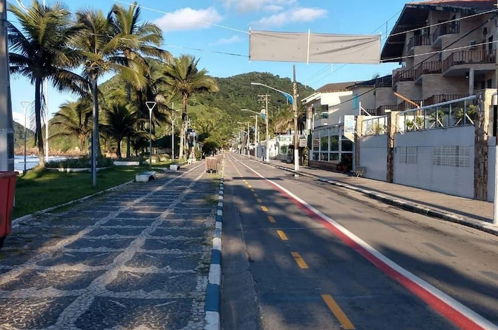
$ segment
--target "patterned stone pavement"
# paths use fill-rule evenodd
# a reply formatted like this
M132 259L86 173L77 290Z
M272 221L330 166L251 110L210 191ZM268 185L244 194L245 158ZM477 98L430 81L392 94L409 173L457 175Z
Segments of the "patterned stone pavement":
M18 227L8 239L0 253L0 329L202 329L204 325L204 303L210 259L211 242L214 226L214 209L216 202L217 181L204 172L204 166L198 166L181 175L170 174L163 178L146 184L133 184L98 199L89 200L62 213L41 216L27 224Z

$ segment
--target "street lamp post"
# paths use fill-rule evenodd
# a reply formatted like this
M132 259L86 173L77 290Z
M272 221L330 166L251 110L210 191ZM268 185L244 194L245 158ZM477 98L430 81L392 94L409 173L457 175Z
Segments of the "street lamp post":
M14 171L14 134L10 91L9 66L8 54L7 35L7 1L3 0L0 0L0 85L0 167L0 171Z
M26 101L22 101L21 104L23 108L24 112L24 172L22 173L26 173L27 169L27 113L28 107L30 107L32 103L33 102Z
M249 109L241 109L241 111L245 111L250 112L255 114L255 128L254 139L254 143L257 149L257 145L259 144L259 137L258 120L258 116L261 114L257 112ZM257 155L255 151L255 155L257 158Z
M294 171L297 172L299 171L299 138L297 120L297 84L296 79L295 64L293 67L293 96L291 94L275 88L264 84L255 82L251 82L251 85L261 86L272 90L276 91L285 96L288 101L292 102L292 106L294 115ZM266 120L268 120L268 98L266 98L266 102L265 106L267 117L266 115ZM267 159L268 157L268 145L269 147L268 130L267 132Z
M152 166L152 158L151 160L152 152L152 112L156 105L156 102L153 102L149 101L145 103L149 111L149 146L150 144L149 153L149 165Z

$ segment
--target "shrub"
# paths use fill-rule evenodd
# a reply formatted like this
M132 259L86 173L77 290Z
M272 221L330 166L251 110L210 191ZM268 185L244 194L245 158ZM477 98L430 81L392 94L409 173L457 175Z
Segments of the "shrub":
M46 166L48 168L87 168L91 167L91 159L87 157L80 158L72 158L64 160L58 161L52 161L47 163ZM97 160L98 167L109 167L113 165L113 159L103 157Z

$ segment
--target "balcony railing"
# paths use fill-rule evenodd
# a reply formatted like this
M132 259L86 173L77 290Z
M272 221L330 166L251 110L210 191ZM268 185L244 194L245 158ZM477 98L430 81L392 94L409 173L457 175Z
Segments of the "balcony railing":
M393 76L393 84L396 84L397 82L404 81L413 81L415 77L415 69L411 68L413 69L404 69L396 71Z
M419 79L421 75L426 74L433 74L440 73L442 72L442 68L441 61L433 61L429 62L424 62L419 65L418 65L416 69L415 80Z
M376 111L376 115L379 116L384 115L386 112L386 110L397 111L398 109L398 105L383 105L378 107L377 107Z
M454 127L473 125L479 112L479 105L476 96L470 96L468 97L422 107L401 112L398 117L398 132L405 133L405 132Z
M386 77L384 77L376 79L375 83L375 87L377 88L388 87L392 87L393 82L393 78L390 76Z
M424 106L428 106L431 105L450 101L467 97L467 95L459 94L437 94L439 95L434 95L424 100Z
M407 49L410 50L414 47L419 46L426 46L431 45L432 41L432 39L430 35L418 35L410 38L407 44Z
M451 22L449 23L443 24L436 27L432 37L433 42L435 42L440 36L445 35L452 34L456 34L460 32L460 26L459 22Z
M474 50L466 50L455 52L448 56L443 62L443 71L445 71L452 67L452 66L466 64L478 64L495 63L495 54L488 54L486 50L482 49L478 49Z
M418 108L411 103L404 101L399 104L398 105L398 111L403 111L411 109ZM421 100L414 100L412 99L413 102L420 105L421 104L423 104L423 101Z

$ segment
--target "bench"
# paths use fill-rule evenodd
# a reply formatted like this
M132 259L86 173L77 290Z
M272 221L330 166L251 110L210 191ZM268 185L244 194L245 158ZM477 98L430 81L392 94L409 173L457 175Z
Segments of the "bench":
M156 179L156 172L154 171L145 171L147 172L143 172L136 174L135 181L138 182L148 182Z
M364 177L364 176L366 173L367 169L364 167L356 167L356 169L352 172L354 176L359 177Z

